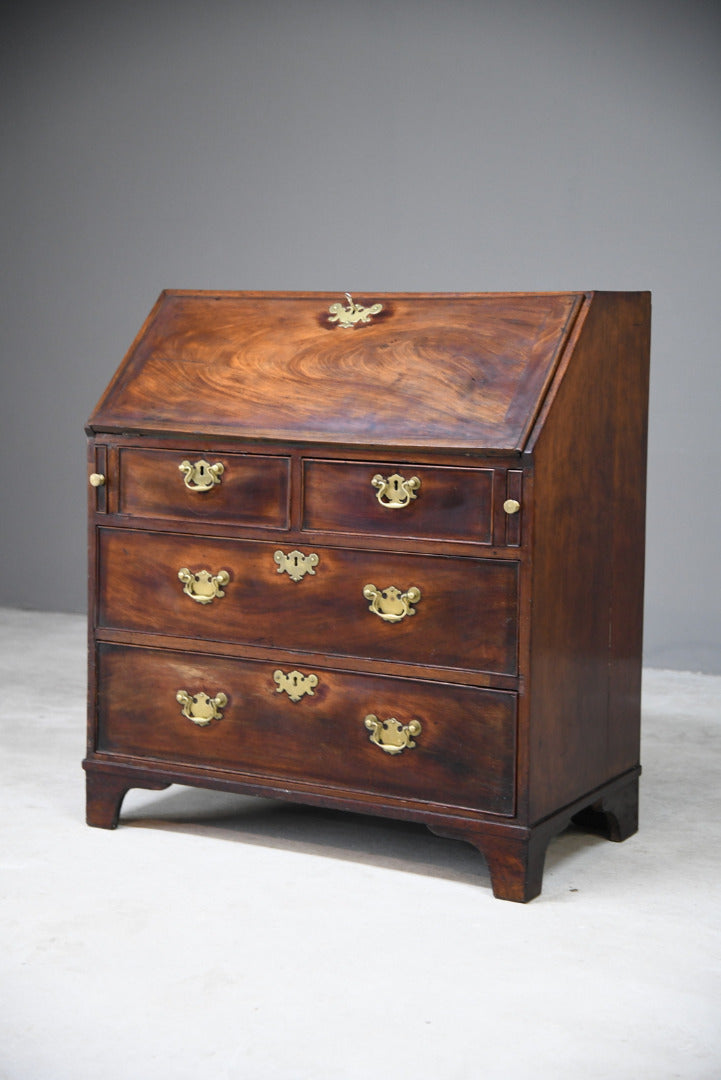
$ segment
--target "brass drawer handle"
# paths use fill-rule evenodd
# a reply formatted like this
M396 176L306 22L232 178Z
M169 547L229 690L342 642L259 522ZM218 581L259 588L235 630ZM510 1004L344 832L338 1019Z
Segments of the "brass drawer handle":
M225 596L223 587L229 583L230 577L227 571L221 570L213 576L209 570L202 570L192 573L188 568L184 567L178 571L178 578L184 585L183 592L195 601L203 605L211 603L215 598L221 598Z
M186 690L181 689L176 694L176 699L182 707L182 715L201 728L207 726L214 720L224 719L220 710L227 705L228 699L225 693L219 692L212 698L203 692L199 692L194 695L189 694Z
M413 720L406 725L401 725L397 719L392 718L382 721L372 713L365 717L364 722L366 729L371 733L368 739L387 753L393 755L401 753L406 748L414 748L416 744L413 738L421 733L422 727L419 721Z
M286 555L282 550L277 550L274 554L274 560L278 566L278 574L286 573L295 582L301 581L305 574L315 575L315 568L319 562L319 557L316 553L304 554L297 550L292 551Z
M185 487L194 492L204 492L210 490L216 485L221 483L221 477L225 468L221 461L211 465L202 458L193 463L186 459L181 462L178 468L184 475Z
M506 514L511 515L518 513L520 509L520 501L513 499L508 499L504 501L503 508Z
M372 584L367 584L363 590L364 597L370 601L369 610L385 621L393 623L399 622L407 616L415 615L415 608L411 606L421 600L421 591L416 587L412 587L403 593L394 586L389 586L381 591Z
M387 508L402 508L406 506L417 497L415 493L421 486L420 478L414 476L407 480L397 473L385 478L380 474L376 474L371 480L372 486L377 489L376 498L381 505Z
M97 488L103 486L106 482L106 478L104 474L94 472L89 475L89 482L92 487Z
M277 693L287 693L291 701L297 702L305 695L314 696L314 689L319 683L318 676L312 673L306 675L296 670L286 673L279 669L273 673L273 678L277 685Z

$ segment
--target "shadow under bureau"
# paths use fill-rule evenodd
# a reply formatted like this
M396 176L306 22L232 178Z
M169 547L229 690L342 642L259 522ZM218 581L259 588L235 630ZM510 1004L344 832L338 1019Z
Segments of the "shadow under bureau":
M127 789L195 785L418 821L440 835L469 840L487 859L495 896L525 902L540 893L546 845L573 820L620 841L637 828L650 295L646 293L430 294L367 295L166 291L159 299L88 423L90 598L87 821L113 829Z

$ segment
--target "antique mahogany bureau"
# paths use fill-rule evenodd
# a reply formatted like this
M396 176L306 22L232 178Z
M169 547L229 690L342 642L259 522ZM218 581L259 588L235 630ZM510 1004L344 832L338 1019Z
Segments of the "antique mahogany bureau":
M540 893L546 845L572 821L622 841L637 828L647 403L650 314L649 293L427 294L375 295L169 291L162 294L89 421L90 626L87 821L113 829L126 790L183 783L422 822L439 835L471 841L487 859L495 896L525 902Z

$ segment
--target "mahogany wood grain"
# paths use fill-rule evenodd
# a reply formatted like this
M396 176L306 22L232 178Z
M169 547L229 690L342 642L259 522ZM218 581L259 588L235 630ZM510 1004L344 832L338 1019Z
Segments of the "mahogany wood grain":
M630 782L621 788L598 798L574 815L572 820L575 825L588 831L596 833L614 842L622 842L637 832L639 820L639 783L637 775Z
M447 819L440 822L429 821L429 829L438 835L459 840L473 844L485 858L489 870L494 896L500 899L526 903L541 894L544 865L547 849L553 838L572 824L617 842L627 839L638 830L638 777L640 770L636 768L608 783L599 791L584 796L532 826L525 825L500 829L468 820L462 823Z
M310 530L438 539L459 539L484 544L492 543L492 510L494 471L490 469L456 469L435 465L430 467L404 463L354 463L312 460L304 461L303 502L304 506L303 527ZM380 503L371 480L379 474L385 480L398 473L406 480L417 479L421 483L406 506L391 508Z
M127 788L184 783L413 820L475 845L488 861L495 896L525 902L540 892L546 846L570 821L620 841L637 829L650 297L647 293L399 294L354 297L361 304L383 303L381 315L350 330L329 323L328 308L339 294L163 293L89 421L88 471L103 472L107 483L89 491L88 821L112 829ZM416 746L391 756L372 744L362 721L368 713L422 725ZM370 612L363 586L421 589L415 615L389 625ZM369 488L372 475L398 472L421 478L420 496L400 511L382 508ZM223 718L202 729L182 716L175 695L180 688L229 696ZM179 568L229 572L226 595L203 607L184 594ZM204 496L185 490L177 465L184 458L224 461L223 483ZM276 669L317 673L315 694L292 703L271 678ZM273 560L276 549L318 554L316 573L293 583ZM516 514L503 510L506 498L521 504Z
M141 775L130 777L121 773L109 773L102 769L92 768L86 771L86 824L99 828L112 829L117 827L122 802L128 791L133 787L143 788L149 790L162 790L168 787L169 783L152 779Z
M517 563L499 560L456 559L440 556L315 547L319 560L314 573L295 583L286 573L279 573L274 557L278 544L267 542L217 540L135 530L99 529L100 573L98 600L98 625L104 627L175 634L179 636L345 655L510 674L516 673ZM372 613L362 590L369 583L382 590L392 585L404 591L414 586L422 592L414 613L393 624ZM222 596L203 606L184 593L177 571L185 567L192 572L225 570L231 576Z
M503 675L458 668L438 668L422 663L399 662L384 656L382 663L383 675L423 680L437 678L448 683L518 692L519 680L518 675ZM295 649L281 652L293 656L295 666L313 668L318 665L343 671L350 667L358 673L378 674L380 662L375 658L335 655L327 649L312 651ZM125 644L141 647L178 649L179 644L185 648L185 640L169 634L102 627L97 626L94 636L95 640L112 644ZM217 655L221 650L223 655L240 659L258 659L276 663L280 651L275 647L254 645L237 641L220 642L193 637L192 650L197 655Z
M577 293L526 294L509 303L503 294L356 296L363 305L383 303L381 317L347 330L329 320L329 306L343 297L336 294L281 294L165 292L89 422L92 430L186 431L189 426L209 434L289 440L419 446L520 449L583 297Z
M530 820L538 820L583 792L639 764L645 481L645 445L648 362L649 294L598 294L581 324L577 341L539 429L528 445L527 456L534 475L532 575L531 667L529 685Z
M545 855L549 842L572 822L616 841L627 839L637 828L638 769L616 779L533 827L524 827L504 818L451 807L393 798L382 793L344 792L342 804L347 810L424 823L435 834L473 844L484 856L490 873L493 895L500 899L527 903L540 893ZM88 824L113 829L117 824L123 797L131 787L162 789L173 783L190 785L251 795L292 799L297 802L336 808L340 803L333 789L301 780L241 777L221 769L199 771L191 766L93 757L82 762L86 772L89 813ZM587 815L582 808L590 803L590 811Z
M254 454L218 453L210 449L203 454L180 447L172 450L128 448L119 450L117 512L130 516L216 522L281 529L287 529L289 522L290 461L287 457ZM178 466L185 460L194 462L207 459L210 465L220 462L224 469L219 482L207 491L190 491Z
M278 665L173 652L102 645L99 650L98 752L176 763L194 763L204 768L223 767L262 776L303 778L350 790L373 791L434 802L440 796L444 802L506 815L513 814L515 757L515 695L511 693L318 669L315 689L295 703L277 687L274 670L294 671L292 659ZM392 756L371 742L363 720L371 713L384 721L393 717L402 725L417 719L422 724L414 746ZM175 693L182 688L192 695L202 691L212 698L221 690L228 698L222 717L201 728L182 715Z

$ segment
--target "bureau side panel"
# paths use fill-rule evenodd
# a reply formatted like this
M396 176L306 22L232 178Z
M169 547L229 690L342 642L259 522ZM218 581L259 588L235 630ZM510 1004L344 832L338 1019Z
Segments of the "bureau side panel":
M638 764L639 750L645 499L646 433L650 296L645 294L594 294L572 353L529 451L533 458L534 496L529 743L530 772L529 817L534 822Z
M615 321L617 362L614 372L615 407L613 552L609 646L609 764L613 772L622 772L629 761L637 765L640 757L641 703L645 562L646 494L651 317L651 294L643 293L635 306L625 303Z

